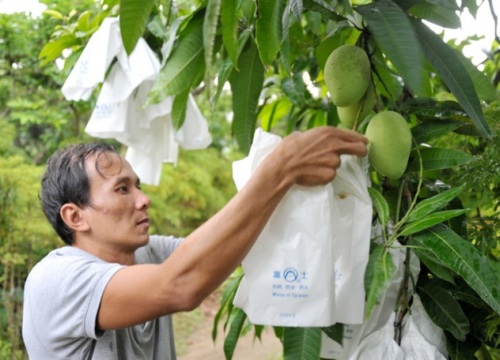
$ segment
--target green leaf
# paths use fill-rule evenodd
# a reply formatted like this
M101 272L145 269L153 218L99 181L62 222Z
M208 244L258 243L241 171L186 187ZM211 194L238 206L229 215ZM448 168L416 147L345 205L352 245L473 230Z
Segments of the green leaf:
M389 206L387 202L383 196L379 191L372 187L368 187L368 192L371 198L374 207L378 215L379 220L382 226L386 225L390 215Z
M426 250L422 250L419 246L421 244L410 242L411 245L417 245L412 249L419 259L428 269L433 275L451 284L455 284L455 278L454 273L433 255L433 254Z
M153 17L153 18L147 25L147 30L153 34L156 37L163 39L167 39L169 34L167 27L164 25L160 16L157 15Z
M485 119L474 85L465 67L455 53L440 37L419 21L411 20L420 41L425 56L428 61L433 67L456 98L464 109L469 115L480 132L484 136L491 140L491 130Z
M248 40L251 36L252 34L252 30L248 28L244 30L243 30L239 36L238 38L236 52L236 57L238 60L240 56L243 50L244 50ZM236 63L235 65L236 69L238 69Z
M241 34L234 50L235 54L234 53L235 59L230 58L226 58L222 64L219 68L219 72L217 76L217 87L216 91L211 100L212 108L216 104L219 98L225 84L229 79L234 69L236 69L237 64L236 62L239 56L252 32L251 29L245 29Z
M406 114L410 113L416 115L420 120L431 119L442 119L465 120L469 118L467 113L458 102L449 100L445 101L437 101L431 98L424 97L420 98L414 98L410 99L403 104L400 109L401 112Z
M76 45L80 45L80 41L72 35L61 35L57 40L49 42L44 46L40 52L39 57L42 61L41 62L41 67L56 59L62 54L63 50Z
M421 2L410 8L409 13L410 14L420 19L423 19L431 22L439 26L446 28L456 29L461 26L460 18L454 10L447 9L437 5L425 2Z
M496 89L491 80L481 71L472 62L459 51L457 49L453 49L455 53L466 69L474 84L475 89L479 98L486 101L494 101L497 97Z
M469 163L469 162L477 160L477 158L461 151L457 150L438 148L432 148L422 147L418 149L422 160L424 171L446 169L455 167ZM406 171L408 172L419 171L419 162L417 153L414 149L410 156L411 160Z
M278 326L274 326L273 329L273 331L276 337L282 342L284 337L285 327Z
M281 45L282 33L282 17L284 5L284 0L258 0L258 9L259 17L256 22L256 41L262 62L266 65L270 64L276 57Z
M228 80L234 68L231 58L226 58L222 63L219 68L219 72L217 75L217 86L215 94L212 97L210 101L212 106L212 110L214 110L216 104L223 90L225 84Z
M430 280L423 285L417 287L417 292L421 299L427 313L433 322L440 327L450 332L459 340L464 341L470 330L469 322L460 305L444 288L434 285Z
M215 341L217 337L218 324L222 316L226 313L230 316L233 308L233 300L242 278L243 278L243 273L239 267L233 274L225 286L223 294L222 294L220 307L214 317L212 332L212 340Z
M490 264L496 273L497 276L500 282L500 261L494 261L489 259Z
M293 22L293 18L292 13L293 7L296 3L296 1L300 1L300 6L302 6L302 0L291 0L286 6L283 13L282 22L283 26L282 33L282 37L280 53L280 61L286 73L291 74L290 53L290 37L289 35L290 31L290 27Z
M148 96L148 103L159 103L167 97L181 93L191 88L194 84L195 80L199 80L198 73L204 72L203 43L202 25L199 21L196 27L187 35L179 39L179 43L161 70L158 78Z
M400 233L401 236L405 236L414 234L424 230L458 216L466 213L466 209L457 209L455 210L448 210L436 212L430 214L422 217L412 222L407 224Z
M460 194L464 188L465 184L464 184L459 187L452 188L441 193L421 201L418 203L408 216L407 221L411 222L421 218L433 212L434 211L444 207L446 205Z
M237 2L233 0L222 0L221 20L222 28L222 32L223 44L234 66L238 65L237 64L237 57L236 50L238 34L238 17L236 16Z
M421 95L429 93L425 86L425 77L423 60L420 56L421 52L419 42L411 25L406 14L393 2L389 0L380 0L369 4L356 7L355 10L363 16L378 45L398 70L411 90L415 93Z
M302 18L303 10L303 1L301 0L290 0L287 5L287 6L291 12L295 17L296 20L300 22Z
M468 285L475 290L480 297L496 312L500 314L500 285L497 276L485 257L480 254L478 250L470 243L463 239L450 229L444 226L438 226L415 235L415 240L419 242L437 258L456 273L463 278Z
M367 294L365 309L365 317L368 318L377 303L380 296L386 289L396 269L390 254L383 246L378 245L370 254L365 274L365 287Z
M372 77L374 78L375 86L380 97L384 97L396 102L396 99L400 98L403 91L403 85L401 79L394 72L385 62L385 57L379 49L378 50L373 57L375 61L371 64L374 68L373 72L376 76Z
M446 338L446 346L448 354L450 359L457 360L465 360L476 359L475 355L480 348L482 344L479 340L472 336L468 336L466 341L461 341L455 338L451 333L445 332Z
M255 337L256 338L260 340L262 339L262 334L265 327L262 325L254 325L254 329Z
M64 19L64 17L60 12L55 10L47 9L42 12L42 14L51 16L51 17L55 19L62 20Z
M235 348L241 333L242 329L247 317L245 313L241 309L237 308L235 310L235 315L231 322L230 329L225 339L224 344L224 353L227 360L231 360L233 356Z
M235 70L230 78L230 82L232 91L232 99L234 119L233 120L232 129L240 148L244 153L248 153L252 142L257 116L258 101L263 85L265 68L262 63L256 46L254 42L250 42L248 49L241 54L238 61L239 72Z
M167 36L168 40L163 43L161 50L162 60L161 67L163 68L165 64L171 53L174 43L177 38L177 32L180 27L181 29L184 24L189 22L190 18L186 16L177 18L170 24L170 28L169 33Z
M453 11L458 11L462 9L457 5L457 4L455 0L427 0L427 2Z
M332 51L340 45L342 40L341 33L337 33L324 39L316 46L314 54L317 62L320 69L324 69L324 67L328 58Z
M490 307L483 302L472 289L462 282L456 286L450 286L447 284L441 284L441 287L445 288L457 301L471 305L479 309L483 309L489 312L491 310Z
M182 126L185 120L187 103L189 98L190 92L189 89L185 91L176 95L174 98L172 105L172 111L171 113L172 123L175 130L179 130Z
M213 52L220 12L221 4L221 0L208 0L203 25L203 40L205 63L206 69L211 69L212 64Z
M319 360L321 340L321 328L308 328L298 327L296 328L285 328L283 344L284 350L284 360Z
M329 327L327 327L321 328L324 333L331 339L335 341L340 344L342 344L343 339L344 335L344 324L340 323L337 323Z
M413 6L419 3L422 0L398 0L397 3L397 5L406 11L412 7Z
M120 14L119 18L121 35L124 47L128 55L130 55L134 49L139 39L143 34L150 14L156 0L120 0Z
M92 30L90 20L92 13L91 11L85 11L79 16L78 21L78 25L77 27L79 31L88 32L86 31Z
M338 22L346 19L338 14L332 6L327 2L323 0L303 0L303 5L304 9L306 9L317 12L327 19Z
M303 80L301 72L297 72L290 77L286 77L282 80L281 87L284 93L289 100L296 106L303 106L306 101L306 86Z
M453 120L430 120L415 126L411 128L412 135L416 144L428 143L431 140L439 137L449 133L465 125L464 123L459 121Z
M264 105L259 113L260 126L266 131L270 131L273 127L279 120L284 118L289 115L292 108L292 105L290 101L287 97L281 97L273 101Z

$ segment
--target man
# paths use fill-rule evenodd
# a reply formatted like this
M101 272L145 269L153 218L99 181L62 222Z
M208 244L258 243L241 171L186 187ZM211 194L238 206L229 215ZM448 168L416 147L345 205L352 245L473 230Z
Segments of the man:
M148 197L141 191L139 179L128 163L108 146L101 144L88 144L72 146L56 153L49 159L42 181L41 200L45 214L67 246L53 251L33 268L26 283L24 308L23 335L30 359L38 360L73 359L176 359L169 314L193 309L226 279L245 257L281 199L293 185L316 186L333 181L342 154L366 155L366 138L359 134L330 127L322 127L286 136L271 154L263 160L248 183L215 215L183 240L171 237L149 236Z

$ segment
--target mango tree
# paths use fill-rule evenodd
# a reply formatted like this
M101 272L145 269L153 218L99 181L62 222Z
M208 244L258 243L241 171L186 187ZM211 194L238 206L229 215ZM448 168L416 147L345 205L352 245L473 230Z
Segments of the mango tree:
M494 42L488 61L479 70L461 51L464 44L448 44L428 23L455 29L460 27L460 13L468 11L475 15L480 1L431 0L287 0L212 0L198 1L138 0L102 0L100 12L86 12L68 17L52 9L46 13L61 20L52 39L39 54L43 63L63 57L64 48L73 50L65 62L71 66L105 16L119 16L122 41L127 53L131 54L141 36L159 56L163 69L148 96L148 104L158 103L170 95L174 97L173 121L176 127L182 126L188 94L195 92L204 96L215 106L223 97L230 96L232 105L231 131L241 151L248 153L256 126L281 135L317 126L339 126L365 133L377 113L389 112L400 117L411 134L407 155L397 160L397 171L387 173L378 166L372 166L369 173L371 184L369 190L374 206L374 230L369 262L365 272L366 303L365 314L367 320L388 286L396 269L390 250L404 249L406 264L395 309L395 341L401 343L401 324L412 309L412 294L418 294L428 315L446 334L447 356L452 359L491 358L498 355L500 320L500 255L498 213L499 158L497 154L498 106L498 41ZM328 84L340 76L329 68L333 51L347 44L366 54L367 69L364 86L345 122L345 108L353 102L335 103L335 91ZM343 335L342 323L328 328L274 328L276 335L282 340L285 358L316 359L320 357L322 333L340 342ZM231 359L241 333L252 327L259 337L263 326L249 324L246 314L231 304L242 272L238 270L228 283L214 326L215 337L218 322L224 319L228 329L225 341L226 358ZM385 144L400 133L385 122L385 127L397 135L381 135ZM410 259L418 258L419 270L416 275L410 269ZM486 165L492 176L479 176Z

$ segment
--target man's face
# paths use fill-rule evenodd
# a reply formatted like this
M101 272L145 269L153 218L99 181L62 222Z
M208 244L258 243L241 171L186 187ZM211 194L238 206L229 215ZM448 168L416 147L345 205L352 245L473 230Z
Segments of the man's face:
M147 210L150 205L150 199L141 191L139 180L129 163L118 155L113 153L106 153L97 158L99 172L96 168L96 156L86 160L86 169L90 183L90 204L84 209L90 228L90 236L93 241L97 241L102 245L110 245L113 249L129 251L147 244L149 237L149 221Z

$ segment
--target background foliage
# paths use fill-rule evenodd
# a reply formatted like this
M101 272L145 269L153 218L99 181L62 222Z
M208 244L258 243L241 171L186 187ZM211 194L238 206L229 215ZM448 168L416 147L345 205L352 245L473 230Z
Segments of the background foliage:
M336 107L329 100L322 72L328 53L342 44L357 44L369 53L378 100L373 112L359 122L356 130L363 132L371 116L385 108L402 113L412 128L414 147L405 176L397 181L388 180L372 169L370 173L375 211L374 223L383 225L383 241L374 241L366 281L368 313L384 290L393 270L386 256L396 240L421 260L419 280L406 273L403 285L414 283L430 316L447 333L449 357L453 359L490 359L499 357L500 329L499 202L500 156L498 152L499 108L498 85L500 71L498 35L484 63L476 67L463 54L463 47L472 39L446 43L428 27L428 21L446 28L459 28L461 12L475 13L482 1L428 0L327 1L319 0L217 0L195 1L144 0L60 1L43 1L49 6L44 17L35 19L19 15L1 15L0 52L0 121L8 137L1 140L2 164L2 246L8 250L2 269L3 328L0 351L22 356L22 345L15 334L19 334L19 297L26 272L41 255L56 244L53 233L47 230L34 203L39 166L56 149L69 142L89 140L82 131L95 99L85 102L65 102L59 89L91 35L106 16L119 16L124 46L130 54L141 35L162 60L163 68L148 100L153 104L171 95L185 100L188 92L194 93L210 123L214 144L207 153L184 153L177 169L165 168L160 187L148 189L157 207L151 209L154 231L184 235L223 205L233 191L227 152L232 150L234 138L243 154L248 151L256 125L282 135L320 125L339 125ZM263 328L249 324L244 313L232 307L231 300L242 272L236 272L226 291L216 323L227 318L226 357L231 358L241 332L253 328L257 337ZM320 329L274 329L283 342L285 358L317 359ZM411 297L398 302L397 314L403 318L411 306ZM28 216L41 224L29 233L23 220ZM433 313L438 304L458 312ZM339 339L334 327L322 330L330 337ZM232 112L232 123L225 121L228 112ZM178 127L184 120L174 119Z

